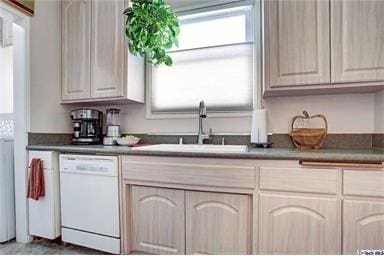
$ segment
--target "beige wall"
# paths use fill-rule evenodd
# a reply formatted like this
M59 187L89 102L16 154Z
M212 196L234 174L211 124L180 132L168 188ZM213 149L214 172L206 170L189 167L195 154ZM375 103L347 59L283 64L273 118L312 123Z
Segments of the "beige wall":
M67 133L72 131L69 111L75 107L62 106L60 102L61 50L61 7L59 1L36 1L36 14L31 20L31 132ZM329 133L363 133L382 132L382 114L383 94L352 94L350 95L334 95L272 98L266 99L265 104L269 112L268 120L269 132L278 133L288 133L290 120L294 115L299 114L305 109L312 114L321 113L326 115L329 121ZM127 132L197 132L197 119L189 119L147 120L145 116L145 106L140 104L133 104L120 107L122 111L122 131ZM237 118L207 118L205 127L211 127L214 132L227 133L249 133L251 121L249 117L239 117Z
M68 108L60 105L61 89L60 91L61 83L61 5L60 1L35 1L35 16L31 18L31 37L30 46L31 80L30 84L31 92L31 131L36 132L66 132L70 131L70 120L68 117Z

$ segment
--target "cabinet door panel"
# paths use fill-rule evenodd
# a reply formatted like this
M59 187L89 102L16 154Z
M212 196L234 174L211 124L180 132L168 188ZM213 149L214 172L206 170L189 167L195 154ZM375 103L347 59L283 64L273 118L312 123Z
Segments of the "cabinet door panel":
M90 97L90 45L91 23L91 1L87 0L64 0L62 3L62 100L66 101L82 99L86 99Z
M329 2L321 0L271 0L265 2L265 53L266 79L267 87L271 87L303 85L330 83L329 22Z
M332 82L355 82L384 81L384 8L384 1L378 0L350 0L346 1L334 0L331 2L332 58Z
M332 199L291 196L269 195L264 194L260 196L259 235L259 253L266 254L341 254L341 245L340 220L337 199Z
M251 227L250 214L250 200L249 196L243 195L238 195L215 193L193 192L186 192L186 254L246 254L250 252L250 231Z
M103 0L93 0L92 5L92 38L91 42L92 46L91 62L92 66L91 75L91 98L121 97L124 96L125 73L126 50L125 29L124 25L125 23L123 13L125 5L125 0L119 0L110 1Z
M345 200L343 204L343 210L344 214L343 223L343 254L356 254L358 250L364 250L368 249L373 250L375 249L379 250L384 248L384 202L355 201L351 200Z
M184 214L185 210L184 203L184 191L180 190L155 188L150 187L132 186L132 215L133 237L133 250L159 254L185 254L185 219Z

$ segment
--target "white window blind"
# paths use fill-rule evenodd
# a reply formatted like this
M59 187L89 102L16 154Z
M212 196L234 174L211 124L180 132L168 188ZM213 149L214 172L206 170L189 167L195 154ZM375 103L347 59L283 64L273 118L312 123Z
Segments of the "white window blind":
M173 67L162 66L151 68L149 86L151 114L175 113L189 113L195 111L200 101L204 100L210 112L233 112L250 111L253 107L254 59L253 34L253 5L240 6L205 10L184 15L179 15L181 29L178 48L174 48L169 52L174 62Z

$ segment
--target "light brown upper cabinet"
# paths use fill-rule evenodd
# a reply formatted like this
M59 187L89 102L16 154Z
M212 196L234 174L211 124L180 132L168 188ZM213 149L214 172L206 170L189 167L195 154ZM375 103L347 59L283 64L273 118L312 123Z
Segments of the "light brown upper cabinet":
M72 0L62 1L62 86L62 100L65 101L86 99L90 97L90 59L91 15L91 2L86 0L80 1Z
M357 82L384 81L384 1L378 0L331 0L331 28L332 34L331 38L332 50L332 82Z
M327 1L303 0L296 0L292 1L282 0L264 1L266 18L265 23L265 63L267 67L265 79L270 87L274 87L298 85L321 84L330 82L330 70L329 23L329 4Z
M269 0L263 2L263 48L264 96L342 93L363 92L375 92L384 89L384 1L370 0Z
M137 102L144 102L144 61L130 54L128 50L128 42L125 36L125 19L123 12L128 3L123 0L108 1L100 0L62 0L62 103L92 102L107 101L116 103L132 101Z

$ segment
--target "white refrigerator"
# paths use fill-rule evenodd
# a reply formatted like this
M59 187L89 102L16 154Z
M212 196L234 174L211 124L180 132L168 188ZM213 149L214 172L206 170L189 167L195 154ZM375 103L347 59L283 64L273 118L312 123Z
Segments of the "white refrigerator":
M13 138L0 137L0 243L8 241L15 238L16 234L15 213L15 200L14 177L14 155Z

